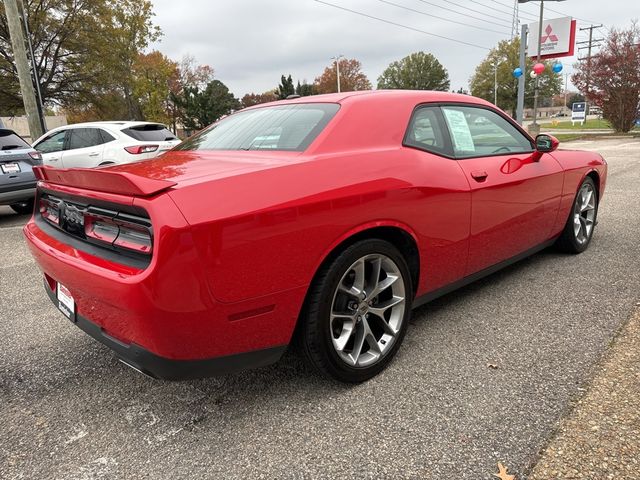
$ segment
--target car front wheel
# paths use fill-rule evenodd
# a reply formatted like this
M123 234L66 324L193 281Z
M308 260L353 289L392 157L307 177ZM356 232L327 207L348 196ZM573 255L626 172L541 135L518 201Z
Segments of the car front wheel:
M411 279L406 261L400 252L390 243L375 238L358 242L349 247L322 269L312 285L303 316L300 334L303 352L312 365L322 373L340 381L355 383L364 381L376 375L389 364L399 347L406 332L413 294Z
M593 180L588 176L581 185L574 200L573 206L563 232L556 242L556 246L562 251L573 253L580 253L586 250L592 238L596 224L598 207L598 201L597 192Z

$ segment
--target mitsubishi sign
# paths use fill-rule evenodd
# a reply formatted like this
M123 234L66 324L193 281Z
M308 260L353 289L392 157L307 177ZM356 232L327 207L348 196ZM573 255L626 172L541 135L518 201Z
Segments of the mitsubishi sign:
M541 59L569 56L573 56L575 48L576 21L569 17L548 20L544 20L542 27L542 35L540 38ZM528 56L536 58L538 54L537 49L538 45L539 23L537 22L528 25Z

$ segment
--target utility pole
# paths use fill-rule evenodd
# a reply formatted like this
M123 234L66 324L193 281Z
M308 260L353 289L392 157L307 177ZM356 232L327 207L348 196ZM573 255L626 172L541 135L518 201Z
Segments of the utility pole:
M580 31L589 31L589 41L578 42L578 45L582 45L587 44L587 46L579 47L579 51L580 50L588 49L587 57L579 58L579 61L587 60L587 80L585 96L588 103L590 90L591 63L592 53L592 48L601 46L600 44L604 39L600 38L596 39L593 38L593 33L594 29L599 29L604 25L592 25L589 27L580 28Z
M36 62L32 43L28 20L27 13L23 0L20 0L20 6L22 10L22 16L24 24L31 63L31 68L33 76L33 82L36 89L38 113L38 119L43 132L47 131L44 118L44 110L42 98L39 73L36 66Z
M341 54L339 55L331 58L335 61L336 65L337 83L337 92L339 93L341 92L340 75L339 63L341 58L345 57Z
M512 21L512 28L511 39L515 38L518 34L519 20L519 4L518 0L514 0L513 14Z
M526 80L526 53L528 37L528 26L524 23L521 27L520 45L519 66L523 73L518 79L517 103L516 114L516 119L519 124L523 126L524 114L525 82Z
M20 20L20 16L16 0L4 0L5 9L15 64L18 75L20 87L32 141L41 136L44 132L40 124L37 104L34 92L33 82L31 77L25 45L25 40Z

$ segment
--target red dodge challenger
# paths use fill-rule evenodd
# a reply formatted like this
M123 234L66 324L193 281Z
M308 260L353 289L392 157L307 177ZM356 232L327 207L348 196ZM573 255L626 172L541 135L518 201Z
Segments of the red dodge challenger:
M598 204L604 193L607 165L597 153L556 149L559 141L545 134L534 139L494 105L470 96L428 91L366 91L298 98L248 108L225 118L155 160L91 170L35 167L39 179L35 214L23 230L30 248L44 274L45 291L61 311L82 330L114 350L122 361L145 374L164 379L193 378L277 362L293 338L318 371L345 382L361 382L379 373L394 357L407 330L411 309L551 245L575 254L588 248L596 224Z

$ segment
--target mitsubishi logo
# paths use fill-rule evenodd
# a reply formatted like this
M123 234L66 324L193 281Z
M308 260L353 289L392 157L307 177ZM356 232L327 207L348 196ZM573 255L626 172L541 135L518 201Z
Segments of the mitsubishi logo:
M554 33L553 35L553 30L550 24L549 23L545 29L546 37L544 34L541 38L541 43L545 43L549 40L553 42L558 42L558 38Z

